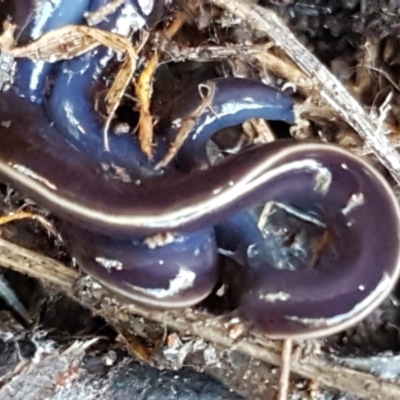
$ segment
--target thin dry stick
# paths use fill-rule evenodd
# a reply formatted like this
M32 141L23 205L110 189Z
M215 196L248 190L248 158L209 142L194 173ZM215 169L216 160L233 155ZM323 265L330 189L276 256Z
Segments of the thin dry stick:
M241 45L209 46L182 47L172 44L165 51L166 55L174 62L180 62L189 60L201 62L215 62L213 61L229 58L238 58L246 60L257 60L269 71L288 80L295 85L298 90L306 95L315 95L315 83L312 79L307 77L305 73L298 68L291 62L282 59L268 52L271 47L273 47L271 42L265 44Z
M315 83L315 87L319 87L321 97L337 112L341 115L344 120L352 126L365 141L366 145L372 149L374 153L384 166L389 170L396 181L400 184L400 155L390 144L381 127L373 121L364 109L335 76L312 54L299 42L293 34L273 11L237 0L211 0L214 4L228 11L249 24L252 28L264 33L270 37L278 47L282 48L287 54Z
M283 341L282 352L282 362L280 375L279 379L278 386L277 400L287 400L288 396L288 392L289 382L291 367L291 360L293 345L292 339L286 339Z
M180 311L162 311L150 310L134 304L125 305L109 295L103 289L96 289L96 298L93 294L93 289L76 291L74 288L79 274L56 261L1 239L0 240L0 265L28 275L39 280L46 285L65 294L104 318L112 325L122 327L129 330L133 323L134 317L138 315L166 326L171 329L199 337L210 342L274 365L281 365L281 347L279 342L269 340L263 335L251 335L237 339L231 338L227 333L225 320L197 310L187 309ZM398 400L400 396L400 385L380 379L370 374L360 372L340 366L313 355L309 355L305 358L292 360L291 371L311 380L317 380L322 384L360 397L390 400Z
M168 61L179 62L190 60L201 62L211 62L217 60L223 60L230 57L239 57L243 58L261 54L273 47L273 43L269 42L264 44L238 45L232 45L228 44L223 46L202 45L194 47L184 47L175 43L170 43L165 50L165 56Z

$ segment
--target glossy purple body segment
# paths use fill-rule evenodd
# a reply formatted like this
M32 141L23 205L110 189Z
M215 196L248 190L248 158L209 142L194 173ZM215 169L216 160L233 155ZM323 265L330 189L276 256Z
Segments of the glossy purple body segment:
M278 90L251 79L240 79L228 77L210 80L199 85L187 89L184 96L180 96L171 106L159 123L161 134L168 142L172 142L180 131L181 126L187 121L187 116L197 115L196 119L189 136L180 149L176 159L177 166L183 170L206 169L209 163L206 152L206 146L214 134L220 130L238 125L251 118L262 118L268 120L278 120L290 123L294 123L293 100Z
M337 332L360 320L381 303L394 286L400 271L400 213L397 201L388 184L377 171L366 162L335 146L279 140L273 143L251 147L214 164L207 159L206 146L217 131L239 124L252 117L294 122L293 101L281 92L254 80L231 78L213 79L185 91L161 118L154 143L155 157L149 161L140 151L137 142L129 136L117 136L110 132L110 152L104 151L101 122L93 107L106 64L113 57L105 50L96 50L90 54L58 64L53 69L54 83L43 106L29 101L41 100L43 92L38 85L29 90L31 74L20 69L14 90L0 95L0 175L45 207L58 218L58 226L72 255L83 269L110 290L132 301L159 308L182 307L196 304L211 292L217 280L217 250L240 264L232 273L229 290L237 309L245 319L272 337L315 337ZM117 13L99 26L105 29L116 29L127 8L132 7L144 24L150 18L152 2L126 1ZM183 145L169 165L161 170L156 168L187 121L192 122ZM53 11L42 26L60 26L67 21ZM104 0L90 2L91 11L102 5ZM66 0L57 5L65 8ZM32 25L28 33L39 27Z
M161 176L139 182L126 182L110 177L100 164L91 160L89 155L72 145L49 124L39 106L20 99L12 93L3 93L0 97L1 111L4 119L12 122L10 127L0 126L2 141L0 152L0 166L2 174L8 178L58 215L99 233L119 236L146 235L174 230L181 231L203 229L241 208L254 205L263 193L268 192L267 177L275 175L276 168L281 168L281 162L277 152L282 146L259 146L216 165L210 170L193 171L189 174L171 170ZM313 160L303 165L293 165L302 169L305 176L312 180L312 170L317 167ZM118 163L118 155L113 159ZM270 159L272 153L277 156Z
M135 302L158 308L170 308L185 307L198 303L210 294L216 283L218 271L216 267L217 261L217 250L214 235L212 228L192 234L178 234L168 240L165 244L157 245L157 238L123 240L92 233L61 222L60 228L70 250L80 265L84 266L85 271L115 293Z
M390 277L398 277L399 259L399 236L398 206L383 178L366 163L339 148L317 144L308 156L324 165L315 176L314 187L299 176L282 180L276 188L280 193L273 201L290 207L288 213L300 213L294 217L302 222L293 227L288 224L288 216L280 220L278 226L269 220L260 228L261 234L253 229L251 236L247 237L240 232L237 225L246 226L241 221L222 227L223 240L227 240L225 229L229 228L232 255L243 265L243 273L231 288L241 313L272 337L299 336L319 336L336 332L338 327L345 328L367 315L388 294ZM277 211L271 208L267 217L273 216ZM252 224L247 220L246 227ZM300 242L306 238L306 244Z
M247 268L254 265L255 262L259 261L264 265L267 259L268 255L266 251L266 243L261 231L257 225L256 216L252 213L248 211L242 211L228 218L221 223L216 225L216 235L220 252L225 255L233 259L241 265ZM250 250L255 248L257 257L251 257Z
M69 24L80 24L84 22L83 13L87 10L90 0L74 0L73 7L68 1L60 0L53 0L51 1L38 1L31 11L27 16L24 11L28 6L24 0L17 7L16 22L21 23L22 15L26 15L26 26L20 31L20 42L24 43L39 38L42 34ZM45 84L49 74L53 68L52 64L39 61L35 62L26 59L22 59L17 62L15 84L13 88L20 96L25 97L31 101L41 103L43 99L45 88Z
M92 105L99 100L99 92L106 90L105 80L103 74L104 69L113 58L114 53L101 47L79 57L60 63L57 67L57 78L54 83L50 96L46 103L46 112L50 120L53 121L59 133L72 145L79 149L98 164L102 163L125 169L133 181L147 175L157 175L157 172L150 168L150 164L144 154L141 153L135 138L131 134L116 135L112 131L108 133L109 151L105 150L103 135L103 123ZM100 25L105 29L111 29L114 25L124 21L126 9L130 9L130 4L120 8L114 16ZM100 1L95 3L104 3Z
M116 167L124 168L133 180L159 174L153 168L146 156L141 152L134 136L130 134L117 135L111 131L108 135L109 151L105 150L103 135L103 122L93 106L97 102L101 105L101 98L98 94L106 91L106 77L104 73L105 68L115 58L115 53L102 46L79 57L59 63L56 72L57 76L46 104L46 111L51 121L55 123L57 130L72 144L84 152L87 157L93 158L95 162L112 165ZM148 16L152 14L151 2L143 2L144 8L149 15L145 15L135 0L126 0L117 10L96 26L97 29L110 30L124 36L144 27ZM92 0L88 11L95 11L106 4L108 0ZM113 157L114 153L118 157Z

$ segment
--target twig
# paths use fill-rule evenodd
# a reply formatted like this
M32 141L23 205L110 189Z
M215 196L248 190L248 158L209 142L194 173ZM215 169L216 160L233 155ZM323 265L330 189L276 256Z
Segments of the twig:
M291 367L291 358L293 346L293 342L290 338L283 341L282 354L282 362L280 375L279 379L278 386L277 400L287 400L288 396L288 391L290 375Z
M207 46L187 47L182 47L172 43L165 51L166 56L170 58L173 62L191 61L204 62L211 62L228 58L237 58L247 60L257 60L269 71L292 82L296 87L300 91L306 95L311 95L315 93L315 82L291 62L282 59L268 52L268 50L272 47L272 43L264 44L242 45Z
M272 39L276 45L284 50L287 54L315 83L315 87L318 87L322 98L337 112L338 112L347 123L352 126L365 141L366 145L371 148L376 156L390 172L395 180L400 184L400 156L392 146L379 125L373 121L364 109L333 74L312 54L301 44L275 13L271 10L236 0L212 0L213 4L226 10L248 23L252 28L264 33Z
M165 50L165 55L166 61L181 62L191 60L201 62L213 62L216 60L224 60L231 57L239 57L243 58L258 55L273 47L273 44L269 42L264 44L238 45L224 45L222 46L202 45L194 47L184 46L179 45L176 43L170 43Z
M1 239L0 240L0 265L25 274L40 280L45 285L61 292L74 299L86 307L90 308L94 313L103 317L112 325L123 327L129 331L134 317L138 315L161 324L171 329L199 337L213 343L274 365L281 365L281 347L279 342L273 341L260 334L253 334L237 339L231 338L227 333L225 320L195 309L187 309L180 311L162 311L150 310L137 305L126 305L110 296L102 289L76 290L76 282L79 277L77 272L56 261ZM308 379L318 380L321 384L362 397L371 398L381 398L387 400L396 400L400 398L400 386L396 384L378 378L370 374L343 367L313 355L309 355L305 358L292 360L291 371Z

